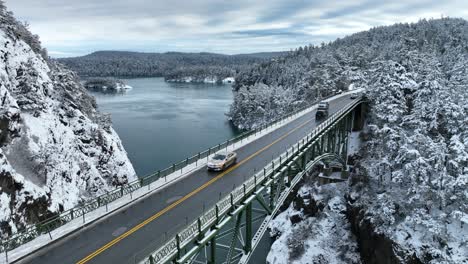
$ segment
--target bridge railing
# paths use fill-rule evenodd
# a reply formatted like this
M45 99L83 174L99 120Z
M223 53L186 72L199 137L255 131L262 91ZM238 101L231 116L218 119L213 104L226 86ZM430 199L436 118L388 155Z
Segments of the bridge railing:
M161 263L165 263L171 260L177 252L178 248L182 248L188 245L205 232L225 215L232 210L238 204L246 198L259 186L274 175L277 169L286 165L295 154L299 153L304 147L316 140L318 136L328 127L337 122L354 108L361 100L355 100L347 105L332 116L323 122L297 143L289 148L261 170L248 179L241 185L236 188L228 195L224 197L211 208L204 213L197 219L191 223L174 237L170 239L164 244L141 262L145 264Z
M183 168L204 159L208 159L209 156L220 150L225 149L229 146L274 126L282 123L286 120L312 107L321 100L318 100L312 103L273 121L268 124L262 125L252 130L247 131L235 137L185 159L169 167L138 179L116 188L73 208L58 214L34 225L31 225L2 241L0 245L0 252L9 251L32 240L41 235L49 233L55 229L62 226L76 218L80 218L87 214L120 198L158 180L179 171L183 174ZM322 100L332 97L333 95L320 99Z

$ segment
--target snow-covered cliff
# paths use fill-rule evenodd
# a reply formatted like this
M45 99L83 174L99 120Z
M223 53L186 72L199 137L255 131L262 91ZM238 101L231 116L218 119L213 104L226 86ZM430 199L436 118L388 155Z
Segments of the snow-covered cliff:
M11 24L0 25L0 216L0 235L11 233L27 224L42 220L55 213L68 209L89 198L102 193L116 185L135 179L136 175L118 136L112 128L109 116L97 112L95 101L77 80L76 75L53 62L46 61L40 53L27 43L29 34L20 35L18 30L25 30L5 10L1 10L2 22L10 20Z

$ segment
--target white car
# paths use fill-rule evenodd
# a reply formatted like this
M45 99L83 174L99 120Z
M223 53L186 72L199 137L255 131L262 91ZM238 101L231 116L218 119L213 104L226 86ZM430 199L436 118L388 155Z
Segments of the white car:
M208 161L207 165L207 169L210 170L217 171L221 171L236 163L237 159L237 154L234 152L221 152L214 154L214 156Z

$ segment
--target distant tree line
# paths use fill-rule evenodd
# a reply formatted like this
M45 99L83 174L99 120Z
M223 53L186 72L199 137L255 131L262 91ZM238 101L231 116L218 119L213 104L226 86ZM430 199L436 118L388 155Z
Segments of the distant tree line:
M206 77L213 77L222 78L235 76L237 73L251 67L256 64L267 61L274 57L286 54L282 52L260 53L236 55L226 55L210 53L182 53L178 52L156 53L125 52L119 51L99 51L88 55L80 57L57 59L62 63L83 77L89 76L98 77L164 77L167 79L176 79L186 77L193 77L197 79L202 79Z

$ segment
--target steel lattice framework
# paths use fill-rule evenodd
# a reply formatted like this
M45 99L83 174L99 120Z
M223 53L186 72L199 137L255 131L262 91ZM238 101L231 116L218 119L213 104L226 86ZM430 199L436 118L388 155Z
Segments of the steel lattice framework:
M310 133L274 160L261 171L251 177L197 219L155 251L141 262L146 264L163 263L247 263L267 228L269 221L274 217L285 200L300 180L304 178L317 163L326 160L339 161L345 168L347 155L348 139L356 114L362 115L357 109L359 105L363 103L362 99L357 99L347 105L319 125ZM254 234L254 226L258 227Z

